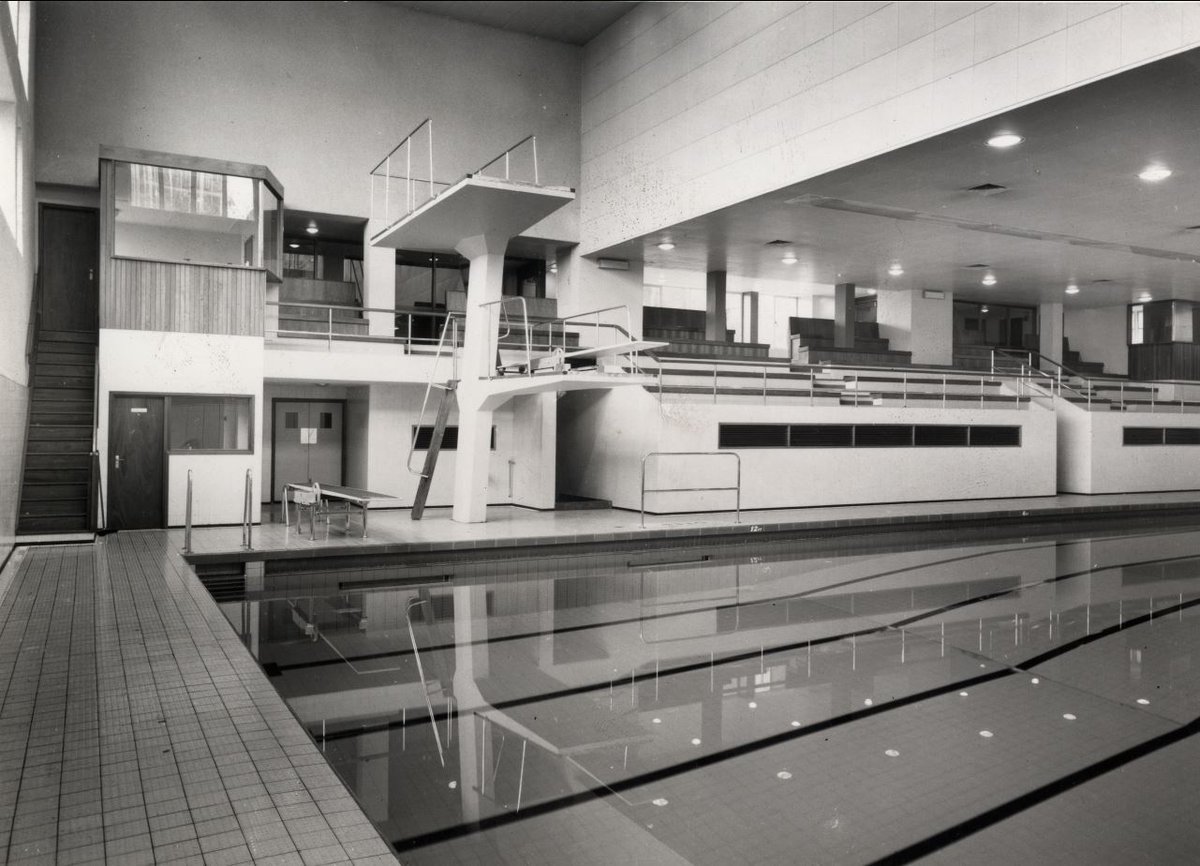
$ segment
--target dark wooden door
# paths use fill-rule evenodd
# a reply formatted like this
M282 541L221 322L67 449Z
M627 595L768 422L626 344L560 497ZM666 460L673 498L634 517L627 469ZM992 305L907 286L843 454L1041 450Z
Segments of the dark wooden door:
M44 330L97 332L98 327L98 232L99 218L97 210L43 204L40 211L39 273L41 284L41 326Z
M112 396L110 402L108 488L109 506L109 527L113 529L162 528L166 526L165 497L164 398L153 396Z

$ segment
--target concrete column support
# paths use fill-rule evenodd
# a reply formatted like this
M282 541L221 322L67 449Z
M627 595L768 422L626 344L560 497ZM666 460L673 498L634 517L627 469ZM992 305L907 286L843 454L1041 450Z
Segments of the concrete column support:
M706 301L705 340L725 342L727 327L726 295L727 271L716 271L706 273Z
M855 284L849 283L835 285L834 312L834 348L854 348L854 310Z
M394 310L396 297L396 251L392 248L371 246L368 239L384 227L379 221L370 221L365 229L364 248L364 305L369 308L378 308L384 310ZM389 312L376 312L368 314L368 333L372 336L392 337L395 333L396 323L394 314Z
M467 523L486 521L492 418L492 411L483 409L486 382L494 373L498 339L499 304L490 303L501 300L504 256L508 241L507 236L481 235L462 240L455 249L470 261L465 320L464 340L457 397L459 413L452 520Z
M1061 365L1063 358L1062 350L1064 335L1064 316L1062 303L1047 303L1039 305L1039 350L1041 354Z

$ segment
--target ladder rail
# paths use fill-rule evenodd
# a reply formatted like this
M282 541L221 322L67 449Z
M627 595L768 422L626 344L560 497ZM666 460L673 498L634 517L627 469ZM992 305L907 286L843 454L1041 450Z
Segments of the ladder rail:
M416 448L418 432L423 424L431 393L436 386L448 390L451 383L457 380L457 355L458 333L457 319L459 314L450 311L443 327L434 358L433 366L423 399L417 425L415 426L410 444L410 449L406 462L406 469L410 474L423 475L423 470L419 471L413 468L412 461ZM453 365L451 379L443 386L436 385L437 371L445 344L447 334L451 334L451 354Z

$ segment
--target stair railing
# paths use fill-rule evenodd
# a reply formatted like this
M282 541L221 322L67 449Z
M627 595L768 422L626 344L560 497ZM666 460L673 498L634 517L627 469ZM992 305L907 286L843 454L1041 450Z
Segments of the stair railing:
M412 459L417 450L417 437L423 425L431 394L435 387L445 388L446 386L436 384L438 378L437 372L446 344L446 337L450 336L450 351L452 367L451 381L458 381L457 355L458 337L458 318L460 314L451 312L447 315L437 347L417 423L414 429L406 464L407 471L412 475L424 476L423 469L419 470L412 468Z
M385 229L417 208L420 187L427 183L428 201L436 197L433 164L432 121L427 118L420 123L370 171L371 187L372 219L376 219L375 206L377 200L376 181L381 168L384 187L383 198L383 213L381 219ZM428 154L427 179L413 178L413 142L423 128L425 128ZM404 208L393 219L392 210L391 182L395 179L404 180ZM393 175L393 164L399 165L402 159L404 168L402 175Z
M487 176L486 171L502 159L504 164L504 180L511 181L511 155L529 141L532 146L532 169L534 185L540 185L537 154L536 136L531 134L516 143L494 158L490 160L468 176L476 175Z

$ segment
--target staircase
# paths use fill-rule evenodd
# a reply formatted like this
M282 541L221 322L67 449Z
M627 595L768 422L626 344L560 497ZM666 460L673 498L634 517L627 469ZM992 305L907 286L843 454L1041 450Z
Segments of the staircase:
M93 441L96 334L92 332L39 330L36 340L17 534L27 534L90 531L89 498Z
M1068 339L1063 338L1063 366L1072 370L1084 376L1106 376L1103 363L1084 361L1079 353L1070 349Z

